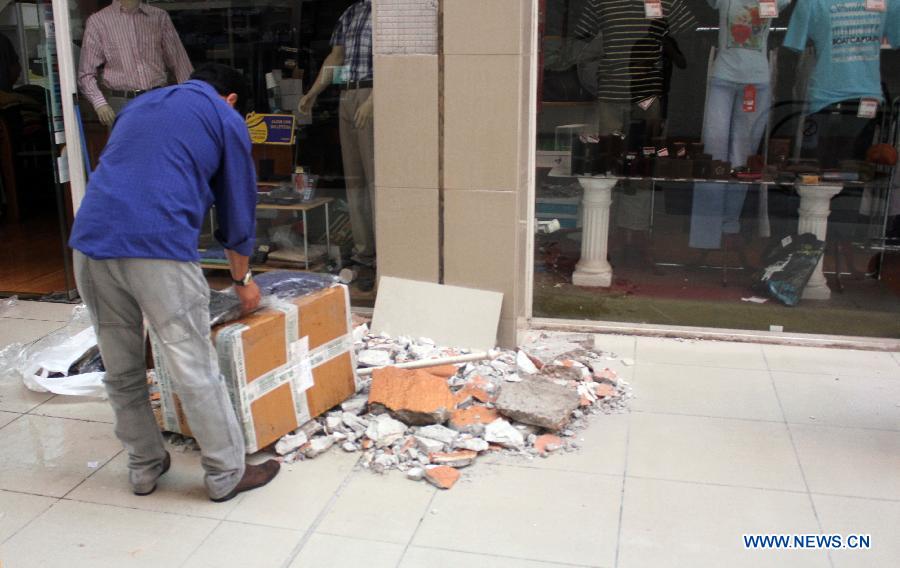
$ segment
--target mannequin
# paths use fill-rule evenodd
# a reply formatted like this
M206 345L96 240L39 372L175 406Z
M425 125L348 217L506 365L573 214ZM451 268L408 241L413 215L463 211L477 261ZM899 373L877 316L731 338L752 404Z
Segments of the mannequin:
M805 0L798 3L792 16L784 43L785 47L802 52L810 40L816 50L816 61L809 80L806 99L809 122L817 135L804 141L803 156L818 158L823 168L836 168L842 159L862 159L872 140L878 113L883 101L880 73L880 56L883 37L894 48L900 47L900 3L896 0L862 0L855 2L840 0Z
M662 0L659 4L660 13L649 18L651 2L643 0L588 0L575 31L576 38L591 42L597 35L602 35L603 51L598 67L597 112L597 131L599 135L619 134L626 137L625 144L634 150L662 132L664 84L663 41L669 35L695 29L696 23L683 0ZM630 183L616 198L618 202L616 225L625 231L625 242L629 253L633 243L644 252L644 256L649 258L649 245L646 241L646 233L650 227L650 210L652 199L652 182L642 180ZM642 139L627 139L633 122L642 123Z
M81 93L90 101L103 124L111 128L117 114L127 102L145 92L167 84L167 70L173 73L178 83L187 81L193 69L186 52L167 12L135 0L113 0L112 4L88 18L83 39L78 80Z
M362 291L374 287L375 247L374 216L375 212L373 98L371 0L360 0L349 7L339 19L331 39L332 50L323 63L320 73L308 93L301 98L298 106L301 113L308 114L312 109L319 94L335 81L335 70L341 68L345 75L340 78L340 135L343 164L355 251L352 260L363 267L357 280L357 285Z
M745 166L749 156L755 153L766 130L771 100L769 63L766 55L771 21L775 14L770 13L768 18L761 17L759 0L707 0L711 6L719 11L718 51L710 74L702 138L705 151L715 160L727 161L734 167ZM698 183L694 185L690 238L689 245L694 248L707 249L718 249L721 245L722 234L736 234L740 232L740 218L748 186L743 184ZM789 0L777 0L777 11L789 5Z

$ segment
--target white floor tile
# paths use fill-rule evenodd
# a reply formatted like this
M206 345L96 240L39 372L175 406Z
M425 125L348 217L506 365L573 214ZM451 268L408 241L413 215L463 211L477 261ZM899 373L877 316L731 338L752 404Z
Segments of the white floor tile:
M637 337L636 359L641 363L655 363L678 364L714 367L763 370L767 368L761 345L757 344L700 340L682 340L646 337Z
M821 426L790 425L801 463L811 492L826 494L900 500L900 432L825 427Z
M756 420L783 421L783 417L768 371L649 363L639 363L633 383L635 397L631 405L632 409L641 411Z
M182 566L184 568L216 568L279 567L288 559L295 545L301 540L303 532L230 522L226 521L217 527Z
M0 317L5 318L38 320L62 322L68 322L77 304L69 304L50 302L24 301L19 301L16 305L5 309L0 309Z
M8 539L49 508L57 500L53 498L4 491L0 490L0 550L2 550L2 543ZM0 552L0 560L4 556Z
M411 547L407 552L398 568L419 568L427 566L429 568L466 568L471 567L494 568L560 568L574 566L570 564L560 564L503 557L429 548Z
M897 534L900 523L900 502L826 496L813 494L813 500L825 534L839 534L845 537L852 535L870 535L871 549L849 549L835 550L831 553L835 568L895 568L900 560L900 539Z
M436 489L426 482L412 482L399 472L378 475L368 471L362 470L355 472L349 484L344 488L333 507L317 528L317 532L334 535L351 537L364 535L367 539L404 544L408 543L425 514ZM386 513L390 521L385 522Z
M888 352L771 345L764 345L763 349L770 369L774 371L782 371L821 374L834 377L857 376L878 377L900 379L897 370L896 363Z
M21 416L23 416L19 413L17 413L0 411L0 428L10 423Z
M597 415L591 418L589 427L576 433L574 439L579 446L578 450L572 452L558 451L545 458L535 457L530 459L517 456L508 456L501 454L485 456L483 460L487 463L524 467L612 475L624 475L627 446L629 414L615 414L611 415Z
M3 563L16 568L36 568L57 567L78 568L165 567L181 565L213 529L218 521L62 500L55 504L51 508L3 545Z
M820 533L819 528L807 494L634 479L630 478L626 481L618 567L623 568L637 568L671 566L698 568L727 566L733 568L782 567L786 568L829 567L828 555L823 551L801 551L746 550L743 545L742 534Z
M17 343L27 344L39 339L64 326L62 322L21 319L0 318L0 349L8 345L8 344Z
M788 422L860 428L900 430L900 380L892 378L850 377L837 377L832 375L778 372L771 373Z
M109 401L103 399L87 397L58 395L34 409L30 413L36 415L75 419L112 424L115 422L115 416Z
M246 493L236 507L228 516L228 520L306 531L312 524L353 469L359 456L336 451L311 460L284 466L278 476L266 486Z
M404 545L355 539L333 535L315 534L308 541L290 566L292 568L322 567L345 568L395 568L403 555Z
M27 415L0 430L0 489L4 489L57 497L65 495L96 470L88 466L92 462L103 464L122 450L121 445L115 437L111 425Z
M411 545L543 561L598 566L613 566L621 496L622 479L581 473L496 466L476 467L450 490L439 492Z
M200 453L196 451L183 453L177 449L168 447L172 460L171 469L159 479L156 491L150 496L137 496L133 494L128 478L127 455L124 451L65 497L75 500L122 507L223 519L238 505L239 498L223 503L215 503L209 500L203 480L203 471L200 461Z
M628 475L632 476L773 489L804 491L805 487L786 425L779 423L668 415L634 413L631 419L628 465Z
M34 392L26 388L19 377L15 376L0 377L0 410L13 412L24 413L28 412L55 396L50 393L40 393Z

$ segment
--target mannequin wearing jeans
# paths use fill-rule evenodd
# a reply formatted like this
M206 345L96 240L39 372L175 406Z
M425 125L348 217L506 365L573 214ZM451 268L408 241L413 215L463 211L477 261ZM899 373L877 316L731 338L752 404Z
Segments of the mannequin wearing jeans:
M710 81L703 135L704 147L713 159L729 161L734 167L746 165L747 157L755 153L765 132L770 104L770 89L767 83L751 84L755 91L755 111L745 112L744 103L746 85L712 77ZM740 217L748 188L746 184L698 183L694 185L690 243L691 248L720 249L722 234L734 234L740 232Z
M745 166L748 156L755 153L766 130L771 97L769 64L766 54L771 19L760 18L760 0L707 0L711 6L719 10L718 53L710 75L702 139L707 153L711 154L713 159L729 161L733 167ZM717 249L721 246L722 234L734 234L740 232L740 218L748 186L741 184L699 183L694 185L691 228L689 245L694 248ZM786 7L790 0L776 0L779 9Z

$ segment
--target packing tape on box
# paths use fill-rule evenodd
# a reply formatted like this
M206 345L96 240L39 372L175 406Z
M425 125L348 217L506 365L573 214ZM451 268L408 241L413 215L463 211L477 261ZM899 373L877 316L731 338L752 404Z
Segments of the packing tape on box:
M156 377L158 384L160 395L160 402L164 429L168 431L182 433L181 428L176 411L171 379L167 368L162 356L162 343L153 330L149 327L149 333Z

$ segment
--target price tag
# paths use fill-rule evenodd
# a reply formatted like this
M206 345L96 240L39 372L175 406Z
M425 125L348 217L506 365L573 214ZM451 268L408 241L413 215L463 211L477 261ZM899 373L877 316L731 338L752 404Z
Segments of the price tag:
M873 12L886 12L886 0L865 0L865 10Z
M876 117L879 101L876 99L868 98L864 98L860 100L858 112L857 116L860 118L864 118L871 119Z
M662 18L664 14L662 5L661 0L644 0L645 16L652 19L658 18Z
M778 17L778 8L775 0L760 0L759 5L759 14L760 18L773 19Z
M755 85L745 85L743 96L743 101L742 108L743 112L752 113L757 111L757 90Z
M656 100L656 96L641 100L637 103L640 108L645 111L649 109L653 105Z

